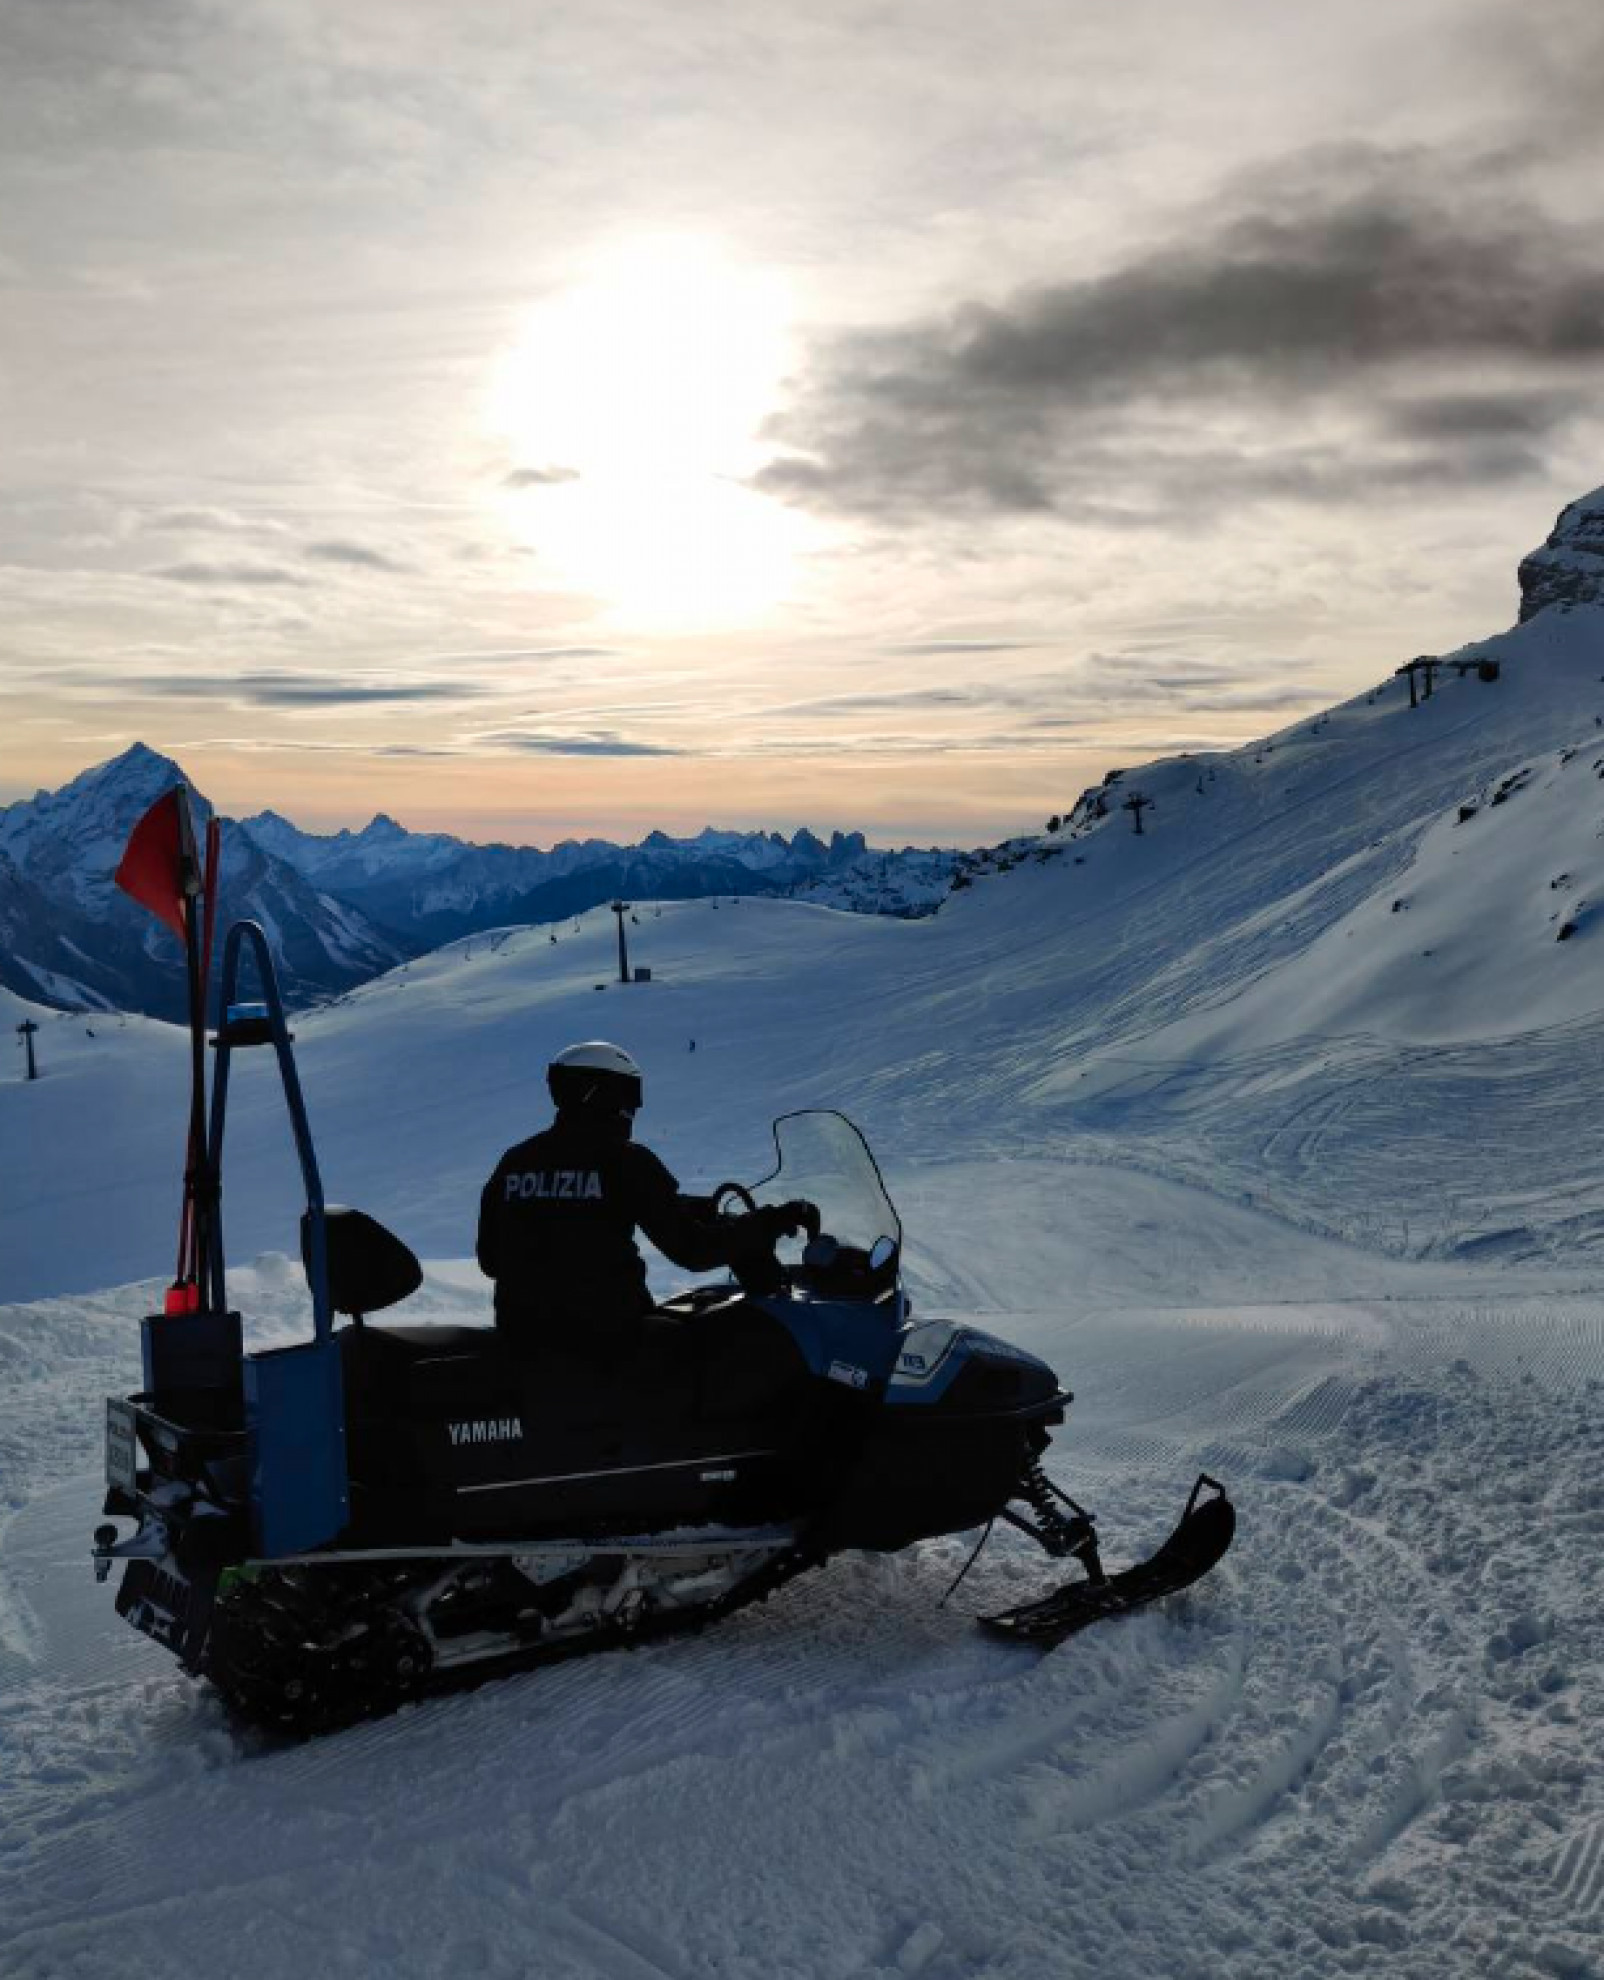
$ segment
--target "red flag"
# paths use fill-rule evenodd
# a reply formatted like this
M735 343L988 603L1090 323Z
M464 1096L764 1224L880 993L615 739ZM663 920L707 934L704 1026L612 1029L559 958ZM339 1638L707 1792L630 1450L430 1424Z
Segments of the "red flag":
M185 788L179 785L156 801L134 827L115 876L116 884L161 920L183 941L185 936L184 898L195 890L197 867L194 837Z

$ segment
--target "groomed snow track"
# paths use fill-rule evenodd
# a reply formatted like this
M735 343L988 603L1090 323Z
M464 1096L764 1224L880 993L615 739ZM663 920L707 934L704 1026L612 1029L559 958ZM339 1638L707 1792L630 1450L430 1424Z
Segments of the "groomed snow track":
M1333 1250L1266 1227L1251 1305L1054 1309L1042 1293L1059 1260L1000 1274L1009 1331L1086 1367L1080 1402L1054 1452L1062 1482L1099 1510L1110 1566L1157 1544L1190 1468L1226 1469L1243 1523L1237 1549L1192 1593L1040 1656L982 1638L969 1618L1041 1592L1042 1559L1022 1541L996 1539L948 1609L937 1602L965 1550L955 1539L898 1558L848 1557L707 1635L515 1677L299 1747L236 1733L216 1700L114 1619L83 1553L95 1497L86 1435L105 1376L106 1319L48 1305L8 1313L0 1333L38 1348L14 1447L35 1490L0 1551L10 1633L0 1731L8 1771L0 1962L6 1980L60 1980L125 1964L201 1973L226 1943L233 1972L337 1970L629 1980L928 1974L933 1980L1098 1975L1587 1973L1601 1952L1604 1812L1590 1730L1604 1715L1604 1422L1599 1341L1564 1297L1472 1302L1433 1266L1371 1265L1373 1297L1348 1305L1280 1297ZM973 1181L927 1170L919 1187L946 1202L947 1261L932 1258L929 1285L960 1268ZM1200 1251L1213 1206L1194 1204ZM1127 1206L1158 1187L1128 1177Z

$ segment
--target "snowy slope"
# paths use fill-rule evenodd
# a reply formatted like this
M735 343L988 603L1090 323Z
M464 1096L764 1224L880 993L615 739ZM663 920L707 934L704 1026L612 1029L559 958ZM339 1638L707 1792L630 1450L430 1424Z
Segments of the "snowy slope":
M576 1036L618 1036L648 1067L647 1136L689 1185L761 1170L769 1115L796 1104L841 1104L870 1131L907 1225L912 1292L923 1313L971 1313L1050 1359L1078 1396L1052 1471L1099 1511L1114 1560L1152 1546L1200 1464L1229 1478L1243 1513L1238 1549L1190 1598L1038 1657L978 1638L966 1616L1042 1587L1038 1558L999 1540L944 1609L961 1542L842 1561L708 1638L507 1681L296 1751L241 1743L206 1697L116 1619L87 1572L103 1394L136 1381L136 1320L167 1270L183 1129L182 1038L162 1024L41 1020L42 1080L0 1084L0 1518L0 1976L16 1980L132 1969L268 1977L303 1971L692 1980L1279 1975L1588 1975L1604 1957L1604 1525L1600 1239L1604 1232L1604 980L1598 972L1604 611L1582 604L1480 645L1500 678L1448 677L1413 711L1400 681L1245 751L1127 771L1108 805L923 921L871 920L784 901L668 903L629 931L651 985L615 985L612 917L469 937L298 1022L300 1063L331 1197L369 1207L434 1261L405 1317L483 1320L485 1289L467 1258L478 1186L500 1149L540 1118L544 1060ZM307 1321L293 1250L297 1189L271 1065L237 1066L225 1198L235 1291L254 1341L292 1337ZM1135 789L1155 800L1139 838L1117 800Z
M1041 1566L1008 1542L993 1545L951 1608L936 1605L964 1550L944 1541L895 1559L849 1558L707 1638L507 1681L296 1751L239 1741L210 1700L114 1618L86 1571L98 1389L123 1382L135 1293L11 1311L2 1339L28 1406L9 1410L0 1461L27 1474L31 1497L2 1540L10 1640L0 1652L8 1787L0 1868L0 1969L12 1980L151 1970L252 1976L321 1971L757 1980L759 1976L1098 1976L1586 1971L1598 1944L1600 1795L1591 1739L1604 1699L1598 1564L1601 1338L1595 1301L1362 1258L1143 1178L1044 1173L1021 1161L1003 1182L984 1164L905 1179L925 1309L970 1304L982 1276L994 1324L1053 1354L1081 1395L1054 1468L1102 1512L1111 1553L1153 1544L1197 1463L1229 1474L1245 1519L1233 1560L1191 1598L1040 1659L976 1637L967 1615L1040 1587ZM259 1336L293 1326L304 1305L287 1265L235 1275ZM471 1318L477 1298L453 1270L433 1276L422 1313Z
M1604 999L1586 901L1604 897L1593 835L1604 815L1594 714L1604 711L1604 610L1543 614L1496 643L1500 679L1449 678L1416 710L1399 681L1250 750L1148 766L1138 780L1155 805L1139 838L1120 812L961 894L932 922L867 919L781 901L667 903L630 932L653 985L614 986L613 917L598 909L579 926L468 937L300 1021L302 1059L334 1195L364 1202L432 1256L467 1253L478 1185L498 1151L528 1129L546 1057L573 1037L615 1031L653 1071L652 1122L670 1163L703 1182L757 1162L765 1120L786 1105L844 1104L889 1148L933 1158L946 1150L1059 1146L1260 1200L1302 1224L1403 1250L1448 1249L1494 1235L1533 1252L1604 1240L1604 1193L1585 1159L1596 1133L1586 1068L1604 1059ZM6 1235L0 1291L24 1298L156 1271L147 1216L164 1185L148 1160L150 1130L182 1138L178 1040L140 1031L122 1041L118 1106L103 1108L90 1084L54 1087L52 1147L72 1157L31 1168L0 1220ZM236 1251L284 1246L295 1194L288 1148L267 1073L240 1082L229 1212ZM123 1203L134 1175L140 1211L98 1208L93 1249L71 1227L74 1210ZM1360 1129L1334 1146L1327 1126L1336 1109ZM1580 921L1565 944L1549 913Z

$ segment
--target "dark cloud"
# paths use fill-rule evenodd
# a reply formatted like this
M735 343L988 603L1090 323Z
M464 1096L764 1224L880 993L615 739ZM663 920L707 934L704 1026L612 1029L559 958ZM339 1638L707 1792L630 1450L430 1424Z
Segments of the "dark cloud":
M305 708L392 704L454 703L478 697L488 691L479 685L402 681L331 679L271 671L245 672L234 675L209 675L198 672L172 674L91 674L80 677L76 685L87 685L97 690L164 698L228 701L266 708Z
M292 676L245 674L239 677L235 693L257 705L277 707L329 707L346 705L451 703L477 697L484 691L475 685L410 682L378 682L328 681Z
M1000 304L972 304L939 319L842 339L830 348L771 437L796 450L762 470L757 485L784 499L891 517L971 511L1056 514L1067 520L1130 525L1171 513L1183 490L1212 505L1270 496L1315 501L1346 499L1380 467L1397 489L1530 472L1537 456L1493 447L1468 460L1453 449L1409 450L1415 440L1534 438L1579 404L1604 367L1604 252L1595 240L1497 200L1482 184L1449 193L1425 187L1415 161L1353 150L1315 154L1221 196L1228 213L1199 237L1147 251L1100 278L1033 289ZM1526 376L1503 395L1505 424L1468 425L1469 391L1454 391L1454 372L1493 364ZM1315 408L1381 431L1379 439L1311 451L1298 432ZM1428 364L1449 408L1434 431L1419 399L1400 392ZM1256 430L1253 446L1230 446L1219 436L1249 419Z
M512 730L480 735L475 738L476 747L545 755L589 757L662 757L683 755L683 751L670 746L633 741L609 732L596 732L572 735Z
M622 650L610 647L574 645L523 649L498 649L429 655L429 662L489 664L513 661L538 660L603 659L617 656Z
M407 567L386 555L363 545L337 540L325 540L306 544L303 551L306 556L317 561L387 573L403 573Z
M1197 714L1292 709L1329 701L1329 687L1284 681L1288 663L1261 657L1238 664L1211 660L1181 662L1172 655L1156 663L1152 655L1096 653L1054 672L1002 680L977 680L933 686L891 687L784 704L767 710L767 720L826 719L901 713L965 711L983 725L1003 713L1021 720L1032 730L1078 731L1097 721L1109 706L1169 707ZM923 747L971 747L968 739L947 734L924 738ZM873 746L887 747L886 738L877 738ZM830 731L832 747L842 732ZM848 737L854 747L866 739Z
M502 487L517 490L568 483L581 479L578 469L561 466L552 466L543 468L524 468L513 470L504 477Z
M1152 655L1098 652L1077 664L1073 697L1090 708L1141 706L1144 710L1171 709L1197 715L1290 710L1329 703L1332 697L1328 684L1303 684L1286 676L1296 673L1296 664L1272 655L1258 654L1235 661L1196 660L1179 664L1172 655L1157 661Z
M1031 651L1041 643L1032 641L931 640L888 646L882 650L891 654L913 656L940 656L950 654Z
M167 581L198 586L233 587L297 586L306 583L304 577L280 567L243 564L222 564L203 562L185 562L160 569L152 574Z
M854 694L826 697L788 704L772 712L783 714L831 715L876 712L895 709L965 707L978 705L982 692L964 685L901 689L872 690ZM999 695L993 690L984 697L994 706Z
M1572 395L1556 391L1496 391L1443 394L1400 400L1384 410L1394 431L1430 440L1496 441L1543 438L1576 414L1576 401Z

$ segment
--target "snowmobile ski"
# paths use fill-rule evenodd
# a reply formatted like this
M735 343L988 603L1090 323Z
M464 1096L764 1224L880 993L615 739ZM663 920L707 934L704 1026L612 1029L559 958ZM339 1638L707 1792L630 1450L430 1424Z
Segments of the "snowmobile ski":
M1155 1554L1130 1568L1073 1582L1037 1601L979 1619L982 1627L994 1635L1044 1649L1052 1649L1091 1624L1138 1609L1192 1585L1215 1566L1228 1550L1235 1532L1235 1510L1222 1485L1206 1474L1199 1474L1180 1522Z

